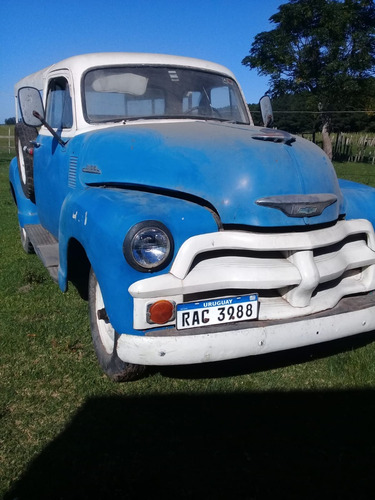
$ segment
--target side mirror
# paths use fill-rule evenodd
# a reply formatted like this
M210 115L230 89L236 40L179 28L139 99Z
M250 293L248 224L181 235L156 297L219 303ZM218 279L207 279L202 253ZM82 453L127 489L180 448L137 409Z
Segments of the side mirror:
M264 126L268 128L272 127L274 121L272 105L270 97L266 95L264 95L260 100L259 102L261 110L262 118Z
M23 122L28 126L39 127L43 124L39 117L42 117L44 120L44 110L42 100L40 93L37 88L31 87L23 87L18 90L18 101L21 114Z
M28 126L37 127L44 125L61 146L65 146L66 142L64 142L54 129L46 122L42 100L40 93L35 87L21 87L18 91L18 102L23 122Z

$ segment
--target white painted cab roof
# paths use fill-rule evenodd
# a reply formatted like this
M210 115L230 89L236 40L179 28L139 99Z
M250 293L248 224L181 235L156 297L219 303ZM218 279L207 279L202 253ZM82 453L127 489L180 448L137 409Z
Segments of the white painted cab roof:
M68 58L25 77L15 84L14 90L17 97L19 87L30 86L35 87L39 90L43 90L47 75L55 71L62 70L70 70L74 77L80 79L83 73L90 68L105 66L142 64L183 66L207 70L224 74L229 76L234 79L235 78L232 72L224 66L209 61L187 57L162 54L144 53L112 52L104 52L79 55Z

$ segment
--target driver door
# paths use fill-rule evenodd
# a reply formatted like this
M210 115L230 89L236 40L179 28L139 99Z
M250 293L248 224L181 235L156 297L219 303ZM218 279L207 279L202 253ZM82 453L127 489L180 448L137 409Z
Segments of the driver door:
M68 72L60 72L49 79L47 89L45 117L47 123L53 128L66 144L62 146L45 127L41 127L38 139L39 147L34 150L34 173L35 199L41 224L58 239L60 213L62 204L68 192L69 150L69 140L74 134L74 122L71 81Z

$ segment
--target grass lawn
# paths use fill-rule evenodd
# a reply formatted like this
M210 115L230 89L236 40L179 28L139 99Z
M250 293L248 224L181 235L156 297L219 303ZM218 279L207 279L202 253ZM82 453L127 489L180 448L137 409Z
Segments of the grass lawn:
M9 159L3 155L0 162L0 497L9 500L123 499L148 498L152 495L168 498L246 499L281 498L372 498L374 492L375 438L374 434L375 408L375 334L280 354L199 366L152 369L143 380L125 384L114 384L102 374L92 349L87 307L72 286L66 294L61 293L35 255L27 256L21 248L15 207L11 198L7 179ZM336 167L341 176L375 185L374 165L342 164ZM367 496L367 489L372 487L372 495Z

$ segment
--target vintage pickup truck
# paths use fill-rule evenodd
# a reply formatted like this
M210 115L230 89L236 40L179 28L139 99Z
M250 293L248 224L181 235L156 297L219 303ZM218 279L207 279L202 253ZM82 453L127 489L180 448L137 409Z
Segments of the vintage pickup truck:
M140 376L146 365L172 365L210 362L284 350L371 331L375 328L375 242L373 225L375 218L375 189L338 179L331 163L321 149L302 138L269 127L273 117L269 101L263 100L264 127L255 127L236 78L226 67L202 60L165 55L128 53L99 53L72 57L25 78L15 85L17 116L16 135L17 157L10 163L10 185L17 208L23 248L37 253L63 292L71 281L88 298L93 344L102 368L113 380L130 380Z

